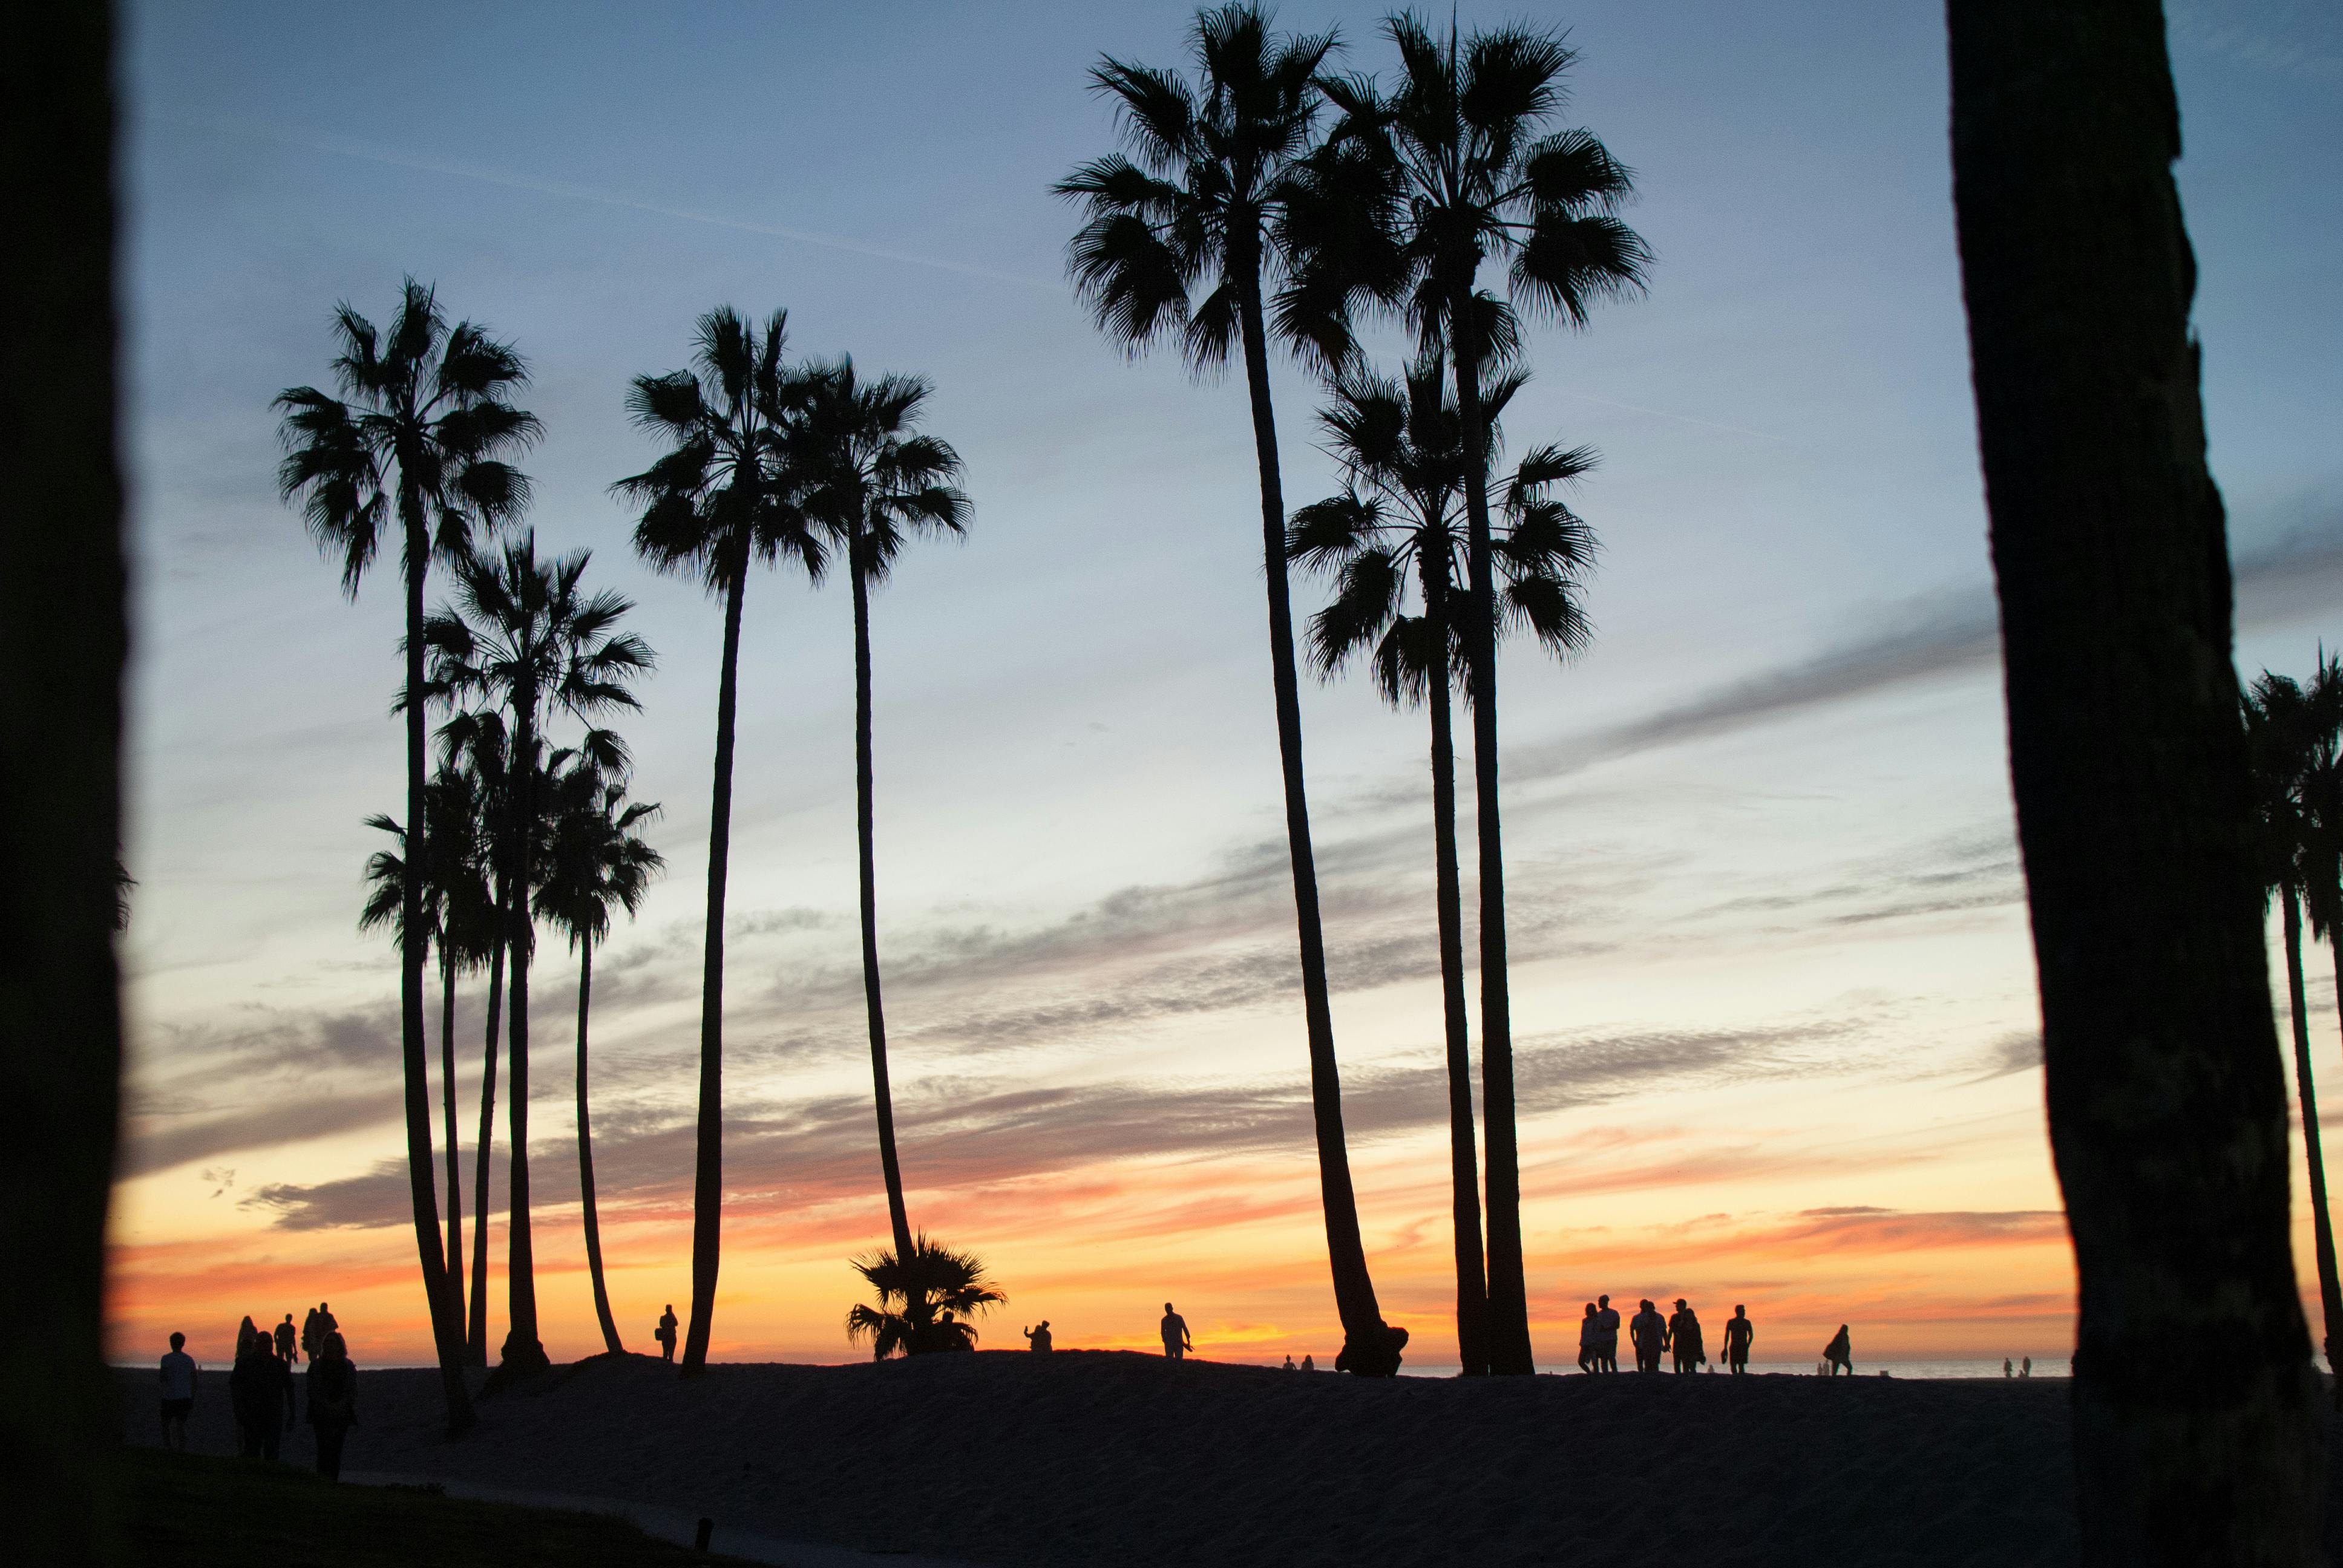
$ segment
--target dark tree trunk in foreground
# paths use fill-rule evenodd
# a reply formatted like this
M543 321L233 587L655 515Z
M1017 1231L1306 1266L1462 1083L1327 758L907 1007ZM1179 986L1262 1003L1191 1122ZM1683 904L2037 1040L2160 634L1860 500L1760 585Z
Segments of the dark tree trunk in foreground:
M712 789L704 954L700 1072L699 1088L692 1254L692 1296L680 1373L689 1377L704 1368L711 1328L720 1255L722 1180L722 1106L721 1087L724 923L737 704L738 656L749 553L745 533L728 568Z
M2079 1306L2073 1397L2082 1559L2090 1565L2319 1563L2323 1463L2314 1374L2289 1247L2287 1105L2268 993L2261 890L2250 839L2250 785L2231 646L2231 591L2222 507L2205 464L2197 353L2187 324L2195 273L2169 166L2179 154L2178 118L2157 0L1950 0L1952 141L1958 231L2003 636L2013 789L2027 881L2042 1002L2049 1131L2077 1260Z
M446 1161L447 1183L446 1247L449 1311L459 1325L465 1322L466 1301L464 1260L462 1251L462 1209L454 1039L455 1010L455 967L443 950L441 963L442 998L442 1068L443 1110L447 1138ZM468 1362L468 1344L464 1358Z
M536 863L538 825L534 782L538 771L535 688L525 685L514 694L515 726L511 782L515 819L513 852L518 859L508 914L508 1326L499 1362L524 1372L546 1365L548 1359L540 1340L534 1281L530 1177L528 1163L529 1074L529 979L534 937L530 894Z
M602 1261L588 1114L588 1024L592 972L592 936L583 932L580 940L580 970L575 1079L576 1110L584 1239L596 1311L608 1352L614 1355L624 1353L607 1293Z
M1483 1034L1483 1111L1486 1126L1486 1205L1490 1370L1497 1374L1531 1375L1536 1371L1527 1311L1512 1039L1501 817L1497 717L1497 620L1485 461L1467 461L1465 469L1468 534L1468 609L1463 618L1473 730L1480 913L1479 930ZM1450 303L1452 347L1463 437L1468 455L1487 449L1469 276Z
M2308 1023L2302 955L2302 925L2299 903L2294 888L2280 887L2290 1017L2308 1188L2313 1210L2315 1257L2321 1291L2323 1348L2332 1371L2336 1353L2343 1348L2343 1284L2338 1278L2327 1190ZM2343 1382L2338 1382L2338 1397L2343 1397Z
M0 1448L9 1465L8 1556L15 1562L80 1565L110 1559L111 1514L104 1480L121 1420L102 1356L104 1237L116 1131L120 1030L113 939L126 617L120 482L117 472L110 8L96 4L35 9L20 16L0 57L0 197L11 217L0 239L8 307L0 316L0 490L10 511L0 531L0 620L17 656L0 661L0 774L10 792L0 835L0 1060L7 1062L11 1132L1 1141L0 1309L18 1330L0 1343Z
M1295 898L1313 1119L1332 1284L1345 1341L1337 1366L1364 1375L1393 1375L1406 1334L1383 1323L1366 1261L1346 1147L1303 764L1296 665L1286 559L1285 512L1267 365L1268 347L1259 289L1259 256L1237 257L1232 279L1240 289L1242 345L1260 476L1272 677L1292 881Z
M1489 1373L1488 1301L1483 1266L1467 1006L1462 962L1461 874L1458 854L1451 685L1444 659L1428 678L1436 859L1437 919L1450 1103L1453 1234L1456 1273L1457 1331L1462 1376L1478 1376ZM1444 655L1449 635L1450 597L1443 570L1426 556L1423 574L1428 619L1437 646Z
M498 1076L505 942L500 933L492 941L488 994L479 1128L476 1162L475 1224L470 1306L467 1340L467 1358L469 1364L485 1368L488 1361L488 1259L491 1155ZM501 929L506 895L501 877L497 890L497 920Z
M857 790L861 943L869 1034L881 1167L896 1258L900 1261L914 1256L895 1135L882 1004L875 917L875 863L870 666L867 576L862 564L862 537L859 525L849 549L855 645ZM921 1302L914 1299L908 1308L914 1321L923 1321Z

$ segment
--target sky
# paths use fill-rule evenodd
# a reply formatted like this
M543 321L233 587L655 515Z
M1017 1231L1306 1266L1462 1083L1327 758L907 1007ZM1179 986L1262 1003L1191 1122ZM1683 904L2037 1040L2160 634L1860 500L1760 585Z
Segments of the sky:
M623 404L628 381L684 365L696 317L787 310L790 348L933 385L928 429L952 443L975 508L966 541L910 549L873 606L879 917L902 1161L913 1221L978 1251L1010 1303L983 1325L989 1346L1050 1319L1060 1346L1142 1347L1174 1299L1205 1354L1234 1361L1339 1348L1318 1206L1271 697L1251 430L1241 381L1126 357L1093 329L1063 278L1075 216L1049 186L1115 145L1085 74L1101 55L1182 61L1190 10L1178 5L320 6L196 1L133 5L125 46L130 467L136 624L127 859L139 879L125 949L130 1075L112 1236L115 1352L126 1358L176 1330L225 1356L236 1322L331 1300L357 1355L380 1363L427 1353L403 1161L395 953L360 933L361 870L403 789L397 579L382 569L350 601L276 490L272 397L326 381L332 309L381 319L406 274L511 340L547 436L527 457L540 550L593 552L588 579L627 594L659 666L624 726L668 869L644 906L595 956L593 1143L610 1288L622 1333L639 1350L662 1306L687 1299L700 950L720 614L691 581L653 575L612 484L657 454ZM1655 253L1647 297L1604 307L1584 334L1541 327L1515 444L1587 443L1603 455L1574 503L1600 533L1593 648L1568 664L1513 649L1503 664L1506 850L1529 1287L1540 1361L1570 1359L1570 1326L1597 1292L1692 1300L1712 1322L1746 1303L1761 1357L1800 1361L1844 1321L1872 1358L2064 1356L2072 1340L2072 1265L2049 1164L1945 146L1946 71L1937 10L1926 5L1463 5L1466 27L1527 15L1580 51L1565 124L1584 125L1637 172L1630 217ZM850 621L844 591L763 571L749 582L730 860L725 1079L727 1203L713 1354L732 1359L847 1360L848 1260L886 1241L856 946ZM2294 0L2168 5L2212 462L2230 509L2241 671L2307 671L2321 639L2343 641L2343 15ZM1409 1326L1412 1366L1453 1365L1453 1286L1425 723L1356 678L1304 683L1303 719L1345 1106L1368 1253L1384 1313ZM531 1040L530 1170L544 1335L557 1359L599 1349L578 1236L572 1067L576 964L556 936L541 939ZM1336 490L1308 375L1272 371L1286 496L1294 506ZM1388 74L1378 7L1285 5L1282 25L1339 25L1347 65ZM484 982L458 1003L468 1231ZM2336 988L2323 955L2310 964L2318 1060L2331 1070ZM501 1340L504 1122L494 1180L491 1337Z

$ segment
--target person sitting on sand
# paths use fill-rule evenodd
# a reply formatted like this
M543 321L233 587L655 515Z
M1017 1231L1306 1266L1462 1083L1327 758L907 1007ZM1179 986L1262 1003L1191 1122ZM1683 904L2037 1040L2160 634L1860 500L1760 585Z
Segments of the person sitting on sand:
M1743 1373L1750 1358L1750 1351L1754 1339L1754 1324L1747 1319L1745 1305L1736 1304L1734 1310L1735 1316L1725 1324L1725 1358L1730 1373L1737 1374Z
M1052 1339L1048 1320L1044 1320L1035 1328L1029 1328L1022 1331L1024 1336L1029 1342L1031 1350L1037 1353L1049 1353L1053 1350Z
M289 1367L298 1361L297 1351L297 1332L289 1312L273 1332L277 1358Z
M1679 1373L1695 1372L1705 1361L1702 1330L1696 1316L1684 1299L1676 1299L1675 1311L1670 1317L1667 1323L1668 1342L1674 1352L1674 1370Z
M184 1352L185 1334L175 1332L169 1337L169 1351L160 1359L160 1415L162 1444L166 1450L185 1452L186 1443L186 1425L195 1401L197 1378L197 1362Z
M1282 1370L1292 1371L1296 1370L1296 1365L1289 1352L1284 1357Z
M1598 1362L1601 1334L1596 1305L1591 1302L1584 1304L1584 1312L1579 1329L1579 1342L1577 1363L1582 1371L1590 1374L1600 1370Z
M1650 1299L1642 1299L1636 1316L1630 1321L1629 1331L1639 1372L1657 1372L1661 1356L1667 1345L1667 1327Z
M1610 1305L1610 1298L1605 1294L1598 1296L1598 1312L1595 1319L1599 1332L1597 1348L1599 1371L1614 1373L1618 1371L1616 1355L1621 1322L1620 1312Z
M679 1321L673 1311L672 1303L667 1303L655 1331L655 1341L662 1347L662 1361L673 1362L676 1353Z
M1299 1370L1305 1372L1315 1372L1314 1360L1310 1353L1306 1352L1300 1365Z
M317 1474L329 1481L338 1481L343 1451L349 1428L357 1423L356 1372L342 1334L336 1332L326 1335L313 1358L304 1380L307 1389L307 1418L315 1433Z
M1835 1377L1844 1371L1846 1375L1855 1376L1848 1325L1843 1323L1825 1349L1824 1355L1828 1375Z
M1160 1324L1160 1331L1166 1358L1176 1361L1183 1359L1185 1352L1192 1348L1192 1342L1183 1318L1174 1311L1172 1304L1168 1301L1164 1305L1164 1314Z

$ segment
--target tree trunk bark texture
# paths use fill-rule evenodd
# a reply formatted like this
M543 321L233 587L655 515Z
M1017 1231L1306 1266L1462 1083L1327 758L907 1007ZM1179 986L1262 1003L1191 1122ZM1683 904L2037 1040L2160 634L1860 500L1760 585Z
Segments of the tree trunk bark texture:
M485 1367L488 1362L488 1221L494 1116L498 1078L506 942L500 934L492 942L486 1010L484 1063L476 1162L473 1264L467 1341L467 1360L471 1366ZM503 927L508 892L499 875L496 896L498 925Z
M105 1231L116 1143L121 1040L113 925L119 828L122 676L127 639L121 487L116 453L116 358L111 7L95 4L37 9L20 16L0 57L0 198L13 217L0 235L0 268L10 306L0 317L0 488L10 512L0 530L0 619L19 656L0 663L0 775L10 789L0 836L0 1060L6 1063L13 1123L0 1152L8 1203L0 1206L0 1304L19 1330L0 1345L0 1452L7 1454L13 1503L5 1526L12 1561L74 1565L113 1560L115 1538L107 1481L120 1419L102 1344Z
M515 694L512 789L515 816L514 851L518 860L509 911L508 1018L508 1332L499 1363L526 1372L548 1362L539 1334L534 1279L530 1175L528 1163L529 1078L529 982L534 937L530 896L535 871L538 826L535 781L538 771L537 692L528 688Z
M1259 256L1236 256L1235 281L1240 288L1242 344L1261 483L1265 580L1276 718L1298 933L1312 1109L1332 1285L1346 1340L1336 1366L1363 1375L1396 1375L1407 1331L1383 1322L1367 1263L1348 1158L1307 798L1288 573L1281 470L1268 376L1268 345L1259 291Z
M867 1015L880 1155L892 1239L898 1261L908 1267L913 1252L896 1141L886 1040L876 929L871 690L867 574L862 558L863 537L859 526L849 548L853 618L856 693L855 729L860 933ZM923 1322L922 1302L914 1299L906 1308L914 1322Z
M2294 888L2280 887L2290 1018L2308 1189L2313 1211L2314 1253L2320 1287L2322 1312L2322 1350L2333 1372L2335 1357L2343 1347L2343 1282L2339 1282L2323 1164L2323 1151L2309 1041L2302 955L2302 925L2299 903ZM2338 1397L2343 1397L2343 1382L2338 1382Z
M2187 327L2195 269L2169 166L2180 152L2177 112L2157 0L1949 0L1953 168L1982 458L2001 612L2012 779L2037 957L2050 1136L2076 1251L2080 1294L2073 1393L2079 1516L2087 1564L2310 1563L2320 1560L2319 1514L2326 1483L2312 1365L2289 1248L2287 1105L2268 992L2261 894L2249 845L2249 783L2231 645L2231 588L2222 508L2205 462L2197 348Z
M447 955L443 930L441 962L442 1000L442 1084L443 1111L447 1142L446 1157L447 1184L446 1243L449 1312L461 1332L466 1320L465 1267L462 1248L462 1207L454 1037L455 1013L455 966ZM462 1359L468 1360L468 1344Z
M617 1356L624 1352L608 1301L603 1268L589 1125L588 1024L592 975L592 936L581 932L575 1088L583 1232L592 1292L598 1322L608 1352Z

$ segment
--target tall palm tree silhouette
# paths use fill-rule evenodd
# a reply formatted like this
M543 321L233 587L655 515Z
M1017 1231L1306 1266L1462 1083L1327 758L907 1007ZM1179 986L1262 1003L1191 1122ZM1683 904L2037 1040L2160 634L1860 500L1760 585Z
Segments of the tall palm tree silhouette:
M1378 243L1361 243L1358 225L1342 229L1339 244L1310 246L1296 263L1304 277L1336 277L1402 307L1425 350L1444 349L1453 371L1466 450L1485 451L1483 375L1517 343L1516 307L1583 327L1595 302L1640 291L1650 254L1641 239L1614 215L1632 191L1632 176L1591 134L1547 128L1567 101L1564 76L1576 56L1556 32L1511 25L1443 38L1412 14L1385 19L1403 69L1389 95L1365 78L1327 79L1323 90L1340 113L1327 143L1333 155L1365 159L1386 171ZM1461 627L1470 671L1478 838L1486 1211L1493 1372L1525 1375L1534 1371L1522 1239L1498 764L1496 635L1499 598L1485 467L1471 462L1463 473L1468 575ZM1479 271L1491 258L1507 262L1510 305L1480 291Z
M608 1353L623 1353L605 1282L590 1136L588 1089L588 1029L594 944L608 934L613 905L633 916L664 860L637 830L661 811L657 802L629 802L623 771L600 765L593 745L570 758L553 780L548 875L537 898L537 912L566 930L579 957L575 1095L584 1240L597 1315Z
M1088 220L1070 244L1070 272L1102 333L1131 353L1176 340L1193 371L1217 369L1240 347L1251 405L1260 487L1272 670L1296 913L1314 1126L1333 1289L1346 1342L1337 1364L1368 1374L1395 1372L1405 1333L1383 1323L1365 1257L1347 1156L1305 782L1285 543L1286 520L1269 376L1271 327L1291 348L1330 367L1350 351L1339 313L1317 291L1285 286L1265 304L1264 278L1289 282L1281 239L1298 213L1337 216L1295 177L1311 141L1319 97L1313 79L1336 44L1334 34L1278 36L1259 5L1237 4L1199 12L1190 34L1196 79L1107 56L1091 72L1093 89L1114 106L1128 152L1091 161L1053 188L1083 205Z
M2323 1312L2324 1345L2330 1362L2343 1351L2343 1282L2339 1282L2326 1181L2308 1025L2302 953L2302 893L2323 855L2312 802L2322 785L2321 772L2333 765L2334 748L2321 706L2293 680L2266 670L2244 698L2244 713L2254 787L2254 824L2266 886L2279 900L2298 1091L2314 1225L2314 1251Z
M1423 703L1430 709L1438 924L1448 1068L1460 1360L1466 1376L1489 1372L1489 1339L1473 1143L1472 1085L1461 941L1461 879L1457 850L1451 689L1470 670L1457 618L1458 579L1468 542L1461 506L1466 457L1454 398L1443 394L1444 365L1434 354L1412 366L1403 383L1353 370L1337 380L1322 419L1329 451L1342 466L1349 487L1295 513L1289 543L1297 562L1337 575L1338 593L1312 623L1311 653L1323 674L1370 650L1376 686L1393 705ZM1594 554L1593 534L1554 492L1592 467L1592 453L1544 446L1529 454L1500 487L1503 525L1494 535L1504 624L1527 628L1557 657L1579 650L1588 638L1580 586ZM1484 437L1494 445L1497 417L1522 381L1509 375L1484 387ZM1418 598L1415 614L1404 610L1411 577Z
M404 692L422 690L425 580L433 553L454 558L469 551L475 528L498 528L518 518L528 500L528 480L503 457L522 450L540 434L540 422L508 400L528 379L518 353L470 321L448 326L432 290L409 277L385 335L345 303L337 308L335 332L339 349L332 366L339 397L306 385L277 397L287 454L277 474L283 498L301 499L305 522L322 550L341 558L343 590L354 598L387 531L394 529L402 552L406 608ZM473 1418L460 1373L461 1339L439 1248L432 1169L423 1003L424 924L412 901L401 927L401 1037L411 1205L452 1431L467 1428ZM407 821L426 834L426 729L422 703L406 703Z
M803 499L805 516L823 528L845 557L851 590L856 685L856 755L860 929L867 1017L881 1167L897 1257L910 1257L913 1250L895 1136L876 929L870 590L888 578L902 546L917 533L963 536L971 504L952 482L960 473L960 460L949 444L917 430L930 388L917 377L890 375L866 384L859 379L850 357L812 367L806 379L802 417L793 436L809 482Z
M724 604L709 834L694 1198L691 1303L681 1371L695 1375L705 1364L719 1267L722 1190L722 1032L725 896L728 873L739 638L748 568L753 559L792 562L817 583L825 568L825 550L797 507L783 433L799 394L797 380L784 365L787 312L775 312L760 330L724 306L699 319L693 369L636 377L628 402L638 425L671 445L650 468L613 487L643 508L635 533L636 552L659 570L697 576Z
M538 561L533 531L491 554L474 554L457 564L458 612L436 614L425 623L434 661L433 688L451 701L484 697L503 708L510 728L510 820L515 827L508 930L508 1040L509 1060L508 1331L500 1361L520 1372L544 1364L534 1285L528 1155L528 985L533 946L532 892L545 875L541 740L547 723L558 712L587 720L614 709L639 708L628 684L652 666L652 651L638 635L618 628L632 602L611 589L588 594L580 584L591 554L582 549L550 561Z
M468 833L475 857L470 874L481 883L476 893L450 908L464 949L487 968L483 1068L476 1156L471 1294L466 1333L466 1360L474 1366L487 1365L487 1297L489 1190L505 966L510 924L514 824L511 806L508 734L501 713L487 709L458 712L441 728L442 769L461 777L475 816Z

